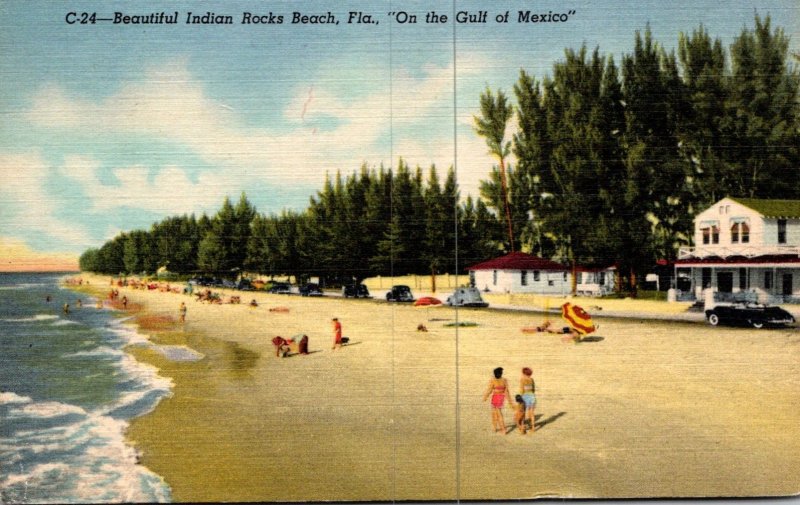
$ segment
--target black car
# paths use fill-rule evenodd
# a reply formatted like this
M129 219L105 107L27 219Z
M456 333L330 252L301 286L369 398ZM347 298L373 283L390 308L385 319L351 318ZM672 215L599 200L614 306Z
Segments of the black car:
M732 303L734 304L717 305L711 309L705 311L707 321L713 326L721 324L749 326L756 328L761 328L765 326L780 326L794 323L795 319L788 311L776 306L767 306L762 304L752 303Z
M274 282L267 291L274 294L291 294L291 286L289 283L281 282Z
M344 298L370 298L370 294L368 289L366 285L362 284L352 284L343 286L342 290L342 294Z
M412 293L409 287L405 285L395 285L387 292L386 297L386 301L403 302L411 302L415 301Z
M299 288L299 292L301 296L323 296L323 293L318 284L312 283L307 283Z

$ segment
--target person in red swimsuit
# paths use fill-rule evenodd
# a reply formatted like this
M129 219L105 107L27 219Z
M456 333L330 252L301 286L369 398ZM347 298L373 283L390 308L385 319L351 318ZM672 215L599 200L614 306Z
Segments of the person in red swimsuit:
M507 380L502 377L503 369L501 366L493 370L494 378L490 380L488 387L482 400L486 401L491 394L492 414L492 424L495 432L500 431L504 436L507 432L502 413L503 402L507 400L508 404L512 405L512 401Z
M338 319L339 318L333 318L332 321L334 329L334 339L333 350L341 348L342 344L342 326Z

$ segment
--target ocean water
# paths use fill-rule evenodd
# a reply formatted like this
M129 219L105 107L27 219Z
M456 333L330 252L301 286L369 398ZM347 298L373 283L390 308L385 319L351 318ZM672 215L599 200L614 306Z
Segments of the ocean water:
M171 394L172 381L159 375L156 368L136 361L122 350L128 345L148 345L148 341L113 310L95 308L95 300L59 286L60 274L0 274L0 503L170 502L170 488L163 479L139 463L137 451L126 443L124 435L130 420L152 411L161 399ZM70 303L70 313L65 315L62 308L65 303ZM83 308L76 307L78 298L83 298Z

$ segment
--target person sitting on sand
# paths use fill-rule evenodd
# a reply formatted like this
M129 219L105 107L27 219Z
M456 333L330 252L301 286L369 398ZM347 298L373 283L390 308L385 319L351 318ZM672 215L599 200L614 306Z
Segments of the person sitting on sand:
M253 298L249 304L250 307L254 308L258 307L258 304L256 300L254 299Z
M272 343L274 344L276 351L276 357L286 357L290 351L290 347L288 341L282 337L277 336L272 339Z
M300 338L298 342L298 350L299 354L304 355L309 354L308 349L308 340L309 340L307 335L303 334Z
M505 399L511 405L512 401L507 380L502 377L503 371L503 367L498 367L493 370L494 378L490 380L486 391L482 399L486 401L491 394L492 416L492 424L495 432L500 431L504 436L506 432L504 421L501 409Z
M518 432L522 435L526 435L525 413L526 409L525 407L525 403L522 396L518 394L515 397L515 408L514 419L516 426Z
M525 420L530 426L531 432L535 431L534 422L535 421L534 410L536 402L535 391L535 383L532 377L532 370L528 367L522 368L522 376L520 380L520 395L517 395L523 399L525 410Z

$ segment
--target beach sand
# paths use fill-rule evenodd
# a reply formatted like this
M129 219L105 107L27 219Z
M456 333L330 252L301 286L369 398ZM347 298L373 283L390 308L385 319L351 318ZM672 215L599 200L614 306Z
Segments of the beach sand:
M127 437L142 452L142 463L166 479L176 501L474 500L534 498L777 496L800 492L800 331L795 328L768 330L713 328L701 323L605 318L588 343L564 343L559 334L523 334L520 328L541 323L544 315L509 311L414 307L375 301L241 293L243 303L255 297L261 306L202 304L185 295L119 288L136 307L139 326L156 345L189 347L205 357L197 361L174 360L146 346L129 349L139 359L154 365L175 383L172 397L161 402L153 413L133 421ZM517 391L521 367L531 366L537 386L536 432L521 436L513 427L513 412L504 407L508 436L492 433L489 404L481 400L493 368L503 366L513 392ZM271 340L276 335L288 336L307 333L311 355L276 358ZM338 317L351 344L332 352L332 317ZM181 300L188 304L187 323L177 322ZM93 289L108 289L108 278L92 279ZM456 320L478 323L476 327L445 327ZM564 323L556 316L549 316L558 327ZM269 312L280 305L290 312ZM415 331L421 322L429 332Z

